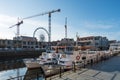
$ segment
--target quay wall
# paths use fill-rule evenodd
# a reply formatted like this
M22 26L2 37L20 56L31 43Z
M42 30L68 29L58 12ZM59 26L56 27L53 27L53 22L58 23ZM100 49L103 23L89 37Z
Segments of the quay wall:
M18 59L31 58L35 58L40 56L42 52L46 51L44 50L23 50L19 51L0 51L0 61L5 60L9 60Z

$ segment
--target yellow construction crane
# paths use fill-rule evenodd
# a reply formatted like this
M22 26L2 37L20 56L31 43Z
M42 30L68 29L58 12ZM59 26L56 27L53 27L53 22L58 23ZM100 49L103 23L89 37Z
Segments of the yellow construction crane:
M19 27L22 23L23 25L23 20L36 17L39 16L45 15L48 14L48 21L49 31L48 29L49 35L49 42L51 42L51 14L55 12L60 12L62 10L59 9L55 10L54 10L43 13L38 14L27 17L23 18L19 20L19 18L17 24L15 24L9 27L10 28L17 26L17 37L19 37L20 32Z

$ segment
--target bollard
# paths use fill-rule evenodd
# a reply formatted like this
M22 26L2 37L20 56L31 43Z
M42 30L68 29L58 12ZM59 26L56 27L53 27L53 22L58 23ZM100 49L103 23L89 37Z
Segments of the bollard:
M46 77L47 76L44 76L45 80L47 80Z
M85 59L84 61L84 65L83 63L85 69Z
M20 80L22 80L22 76L21 75Z
M18 75L17 80L19 80L19 76Z
M39 80L39 74L37 72L37 80Z
M60 65L60 73L59 77L61 78L61 74L62 70L61 72L62 69Z
M82 62L81 60L80 67L80 71L82 67Z
M75 62L73 62L73 67L74 65L73 69L74 67L74 72L76 72L76 67L75 69L76 65L75 67Z
M86 57L84 57L86 56L82 57L82 59L84 62L84 63L83 67L85 68L85 63Z

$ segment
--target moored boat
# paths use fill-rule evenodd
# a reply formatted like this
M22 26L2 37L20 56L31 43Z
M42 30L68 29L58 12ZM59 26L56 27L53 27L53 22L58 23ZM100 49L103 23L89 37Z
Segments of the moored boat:
M29 59L25 61L24 60L26 67L29 69L42 67L40 66L45 65L57 64L57 54L59 53L53 53L55 52L50 53L44 52L41 54L43 55L36 59Z
M63 66L65 70L72 69L72 59L68 56L70 55L62 54L61 54L60 58L58 60L58 65Z
M27 68L30 69L36 68L40 68L40 65L38 64L39 60L27 59L29 60L25 60L24 62Z

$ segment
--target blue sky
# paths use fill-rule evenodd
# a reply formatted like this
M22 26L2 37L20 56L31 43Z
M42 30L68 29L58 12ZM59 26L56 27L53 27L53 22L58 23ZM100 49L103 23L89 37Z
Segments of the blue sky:
M75 40L76 32L78 32L80 37L89 36L106 36L109 40L113 39L120 40L120 26L120 9L119 11L120 5L120 1L118 0L0 0L0 38L6 38L8 39L14 37L16 32L16 27L9 29L9 25L10 26L16 23L18 17L22 18L36 14L58 9L59 9L60 7L61 11L60 13L53 13L52 16L52 40L59 40L62 38L64 38L64 29L65 17L69 18L68 19L68 37L70 38L74 38ZM27 36L32 36L32 35L34 31L37 27L43 27L47 29L48 29L48 15L43 15L45 16L41 16L33 18L26 20L24 20L24 25L23 23L20 27L20 35ZM36 36L36 38L38 34L42 34L44 33L46 37L46 41L48 40L45 32L41 30L38 30Z

